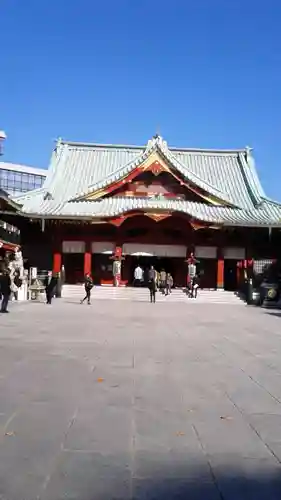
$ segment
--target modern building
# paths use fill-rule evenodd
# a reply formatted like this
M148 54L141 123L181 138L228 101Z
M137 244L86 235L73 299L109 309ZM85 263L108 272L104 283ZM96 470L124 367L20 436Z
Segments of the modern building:
M15 196L28 191L40 188L45 180L47 172L46 170L5 162L0 162L0 189L4 190L11 195L15 195Z
M67 282L81 281L85 272L91 272L95 282L101 284L113 283L114 262L121 262L121 283L130 284L133 280L133 270L139 262L145 269L153 264L158 270L164 268L173 274L175 285L185 285L188 262L192 252L198 261L202 287L236 289L240 271L252 263L252 259L271 259L277 257L281 247L281 205L266 196L259 180L251 150L247 148L236 150L207 150L169 147L166 141L160 136L155 136L144 146L82 144L59 140L53 153L44 185L15 199L21 206L20 228L24 255L32 265L58 272L64 263Z
M14 252L20 244L20 232L18 228L11 224L6 221L0 219L0 271L1 269L1 260L3 260L7 252ZM7 213L17 213L20 208L15 202L11 200L5 192L0 189L0 211Z

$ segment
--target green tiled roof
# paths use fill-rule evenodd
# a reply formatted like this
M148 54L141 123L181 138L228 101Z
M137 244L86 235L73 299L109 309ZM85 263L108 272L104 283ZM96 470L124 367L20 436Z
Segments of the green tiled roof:
M17 202L22 204L24 213L45 217L85 218L120 215L130 210L142 209L151 210L172 210L186 213L198 220L229 225L281 225L281 205L267 199L261 186L251 154L249 149L222 151L169 148L167 144L161 137L157 136L150 140L146 147L82 144L59 141L52 157L46 180L42 188L18 197ZM187 182L222 200L227 206L211 206L207 204L176 200L165 200L142 198L109 198L96 201L79 201L86 195L96 190L104 188L123 178L149 157L155 150L175 171L180 172Z
M251 226L281 226L281 206L268 202L264 202L260 208L244 209L231 208L219 206L211 206L203 203L184 201L165 200L141 198L117 197L112 198L106 198L99 201L84 201L61 203L57 203L54 201L44 201L40 204L38 212L46 218L55 218L60 217L68 219L73 218L81 218L90 219L94 217L98 218L105 217L114 217L133 210L140 210L151 211L164 210L185 213L189 215L193 218L201 221L228 226L234 225ZM24 210L31 215L34 215L33 207L27 203Z

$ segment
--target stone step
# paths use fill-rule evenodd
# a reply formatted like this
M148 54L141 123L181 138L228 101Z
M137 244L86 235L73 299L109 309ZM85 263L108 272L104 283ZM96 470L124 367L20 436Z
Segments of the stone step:
M233 292L219 291L199 290L197 300L190 299L182 289L174 289L169 296L162 295L162 293L158 291L156 296L158 302L181 302L204 303L237 304L244 304ZM147 288L136 288L122 287L118 288L112 287L94 287L92 290L92 300L116 300L139 301L147 302L149 299L149 292ZM83 285L64 285L62 296L65 299L77 300L78 302L84 295L84 289Z

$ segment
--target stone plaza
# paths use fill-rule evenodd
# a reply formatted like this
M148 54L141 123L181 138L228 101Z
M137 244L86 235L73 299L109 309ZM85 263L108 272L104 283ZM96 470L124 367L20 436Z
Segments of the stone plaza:
M50 307L40 302L11 304L10 314L0 316L0 500L7 500L141 500L185 499L196 500L281 500L281 318L278 313L240 305L187 303L158 303L96 300L89 306L58 298Z

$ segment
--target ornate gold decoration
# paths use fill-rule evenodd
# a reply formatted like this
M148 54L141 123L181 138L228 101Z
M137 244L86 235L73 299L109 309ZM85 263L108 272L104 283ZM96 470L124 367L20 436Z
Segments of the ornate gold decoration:
M163 172L167 172L167 169L163 167L163 165L157 161L154 161L150 166L145 169L145 171L151 171L154 176L158 176L159 174Z
M191 221L190 220L190 224L192 228L196 231L197 230L204 229L208 228L208 225L207 224Z
M121 225L127 217L125 216L120 216L120 217L113 219L108 220L108 222L117 227L121 226Z
M150 218L156 222L159 222L166 219L167 218L171 216L171 214L169 213L155 213L145 212L144 215Z

